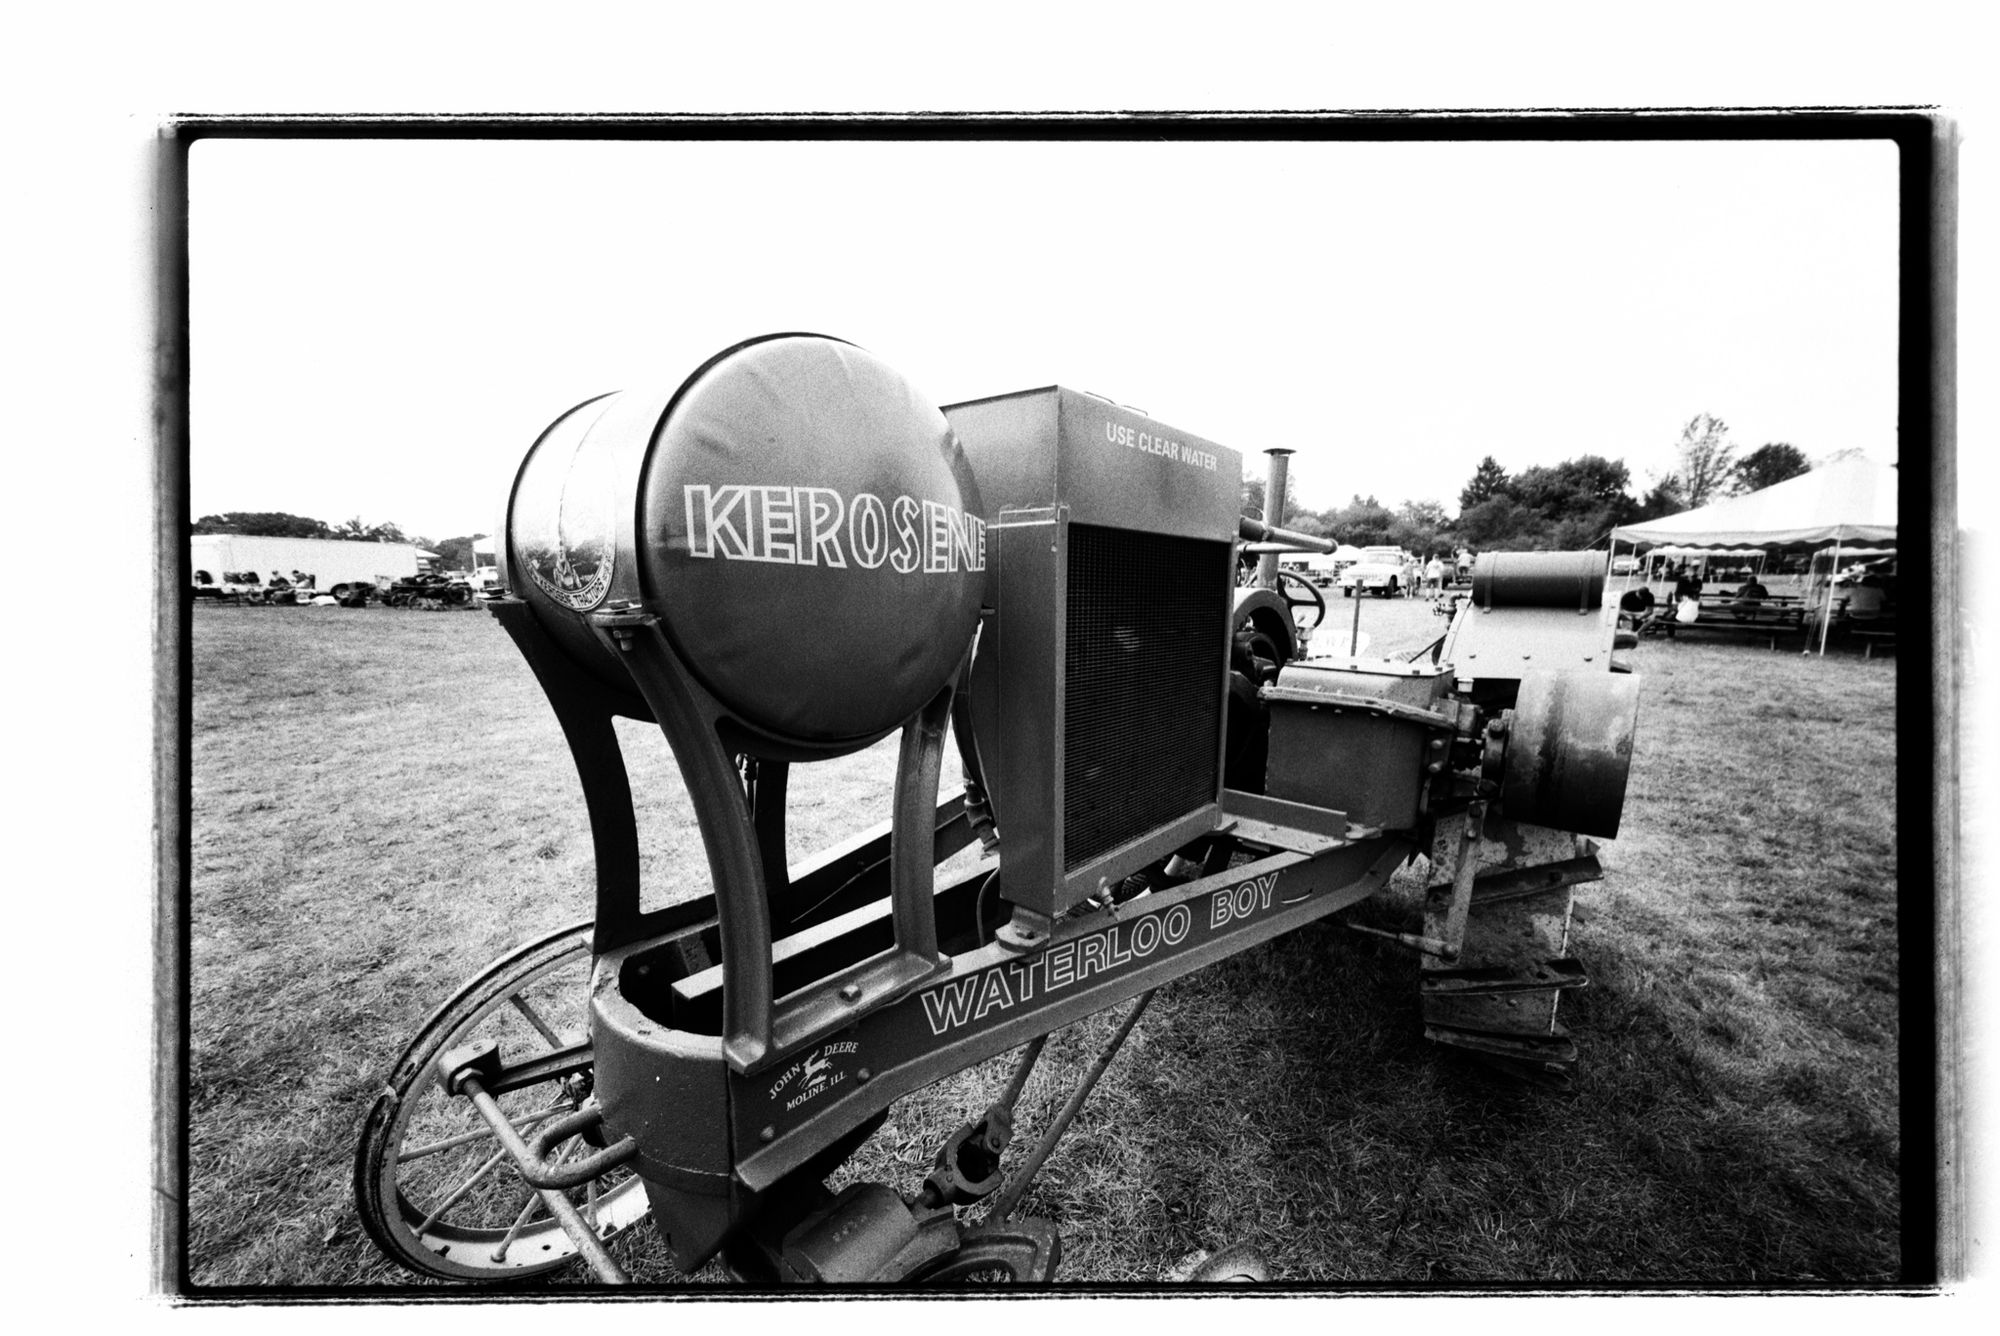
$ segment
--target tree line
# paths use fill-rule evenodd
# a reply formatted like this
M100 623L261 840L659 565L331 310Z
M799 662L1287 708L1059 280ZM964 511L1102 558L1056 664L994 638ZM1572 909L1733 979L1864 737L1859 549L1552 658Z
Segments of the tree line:
M1464 547L1474 550L1575 550L1604 544L1612 527L1649 520L1763 488L1807 472L1812 466L1804 452L1789 443L1768 443L1740 456L1728 438L1727 424L1703 412L1684 425L1676 449L1676 467L1635 498L1626 464L1591 454L1510 474L1492 455L1485 456L1459 494L1459 514L1453 519L1439 500L1407 500L1390 507L1373 495L1354 494L1348 505L1322 510L1288 506L1283 527L1357 546L1394 545L1424 557ZM219 533L413 544L438 553L442 569L473 569L472 542L484 533L434 540L405 533L395 522L366 523L358 515L333 526L319 519L280 512L230 512L202 516L191 526L194 534ZM1264 517L1264 481L1245 479L1243 513Z
M1459 494L1459 514L1452 519L1437 500L1411 500L1387 507L1374 496L1354 495L1347 505L1322 511L1288 505L1283 527L1357 546L1394 545L1424 557L1462 547L1474 550L1576 550L1606 544L1610 529L1702 506L1723 497L1755 491L1809 471L1811 464L1804 452L1789 443L1768 443L1740 456L1728 439L1727 424L1703 412L1684 425L1676 449L1676 466L1635 498L1630 471L1623 462L1588 453L1553 465L1535 465L1512 474L1491 455L1485 456ZM1265 500L1263 479L1245 479L1244 513L1262 518Z
M203 516L193 522L192 534L223 534L411 544L438 554L441 568L472 570L472 544L476 538L486 538L486 534L466 535L437 540L405 533L395 522L366 523L358 515L333 526L319 519L282 512L228 512Z

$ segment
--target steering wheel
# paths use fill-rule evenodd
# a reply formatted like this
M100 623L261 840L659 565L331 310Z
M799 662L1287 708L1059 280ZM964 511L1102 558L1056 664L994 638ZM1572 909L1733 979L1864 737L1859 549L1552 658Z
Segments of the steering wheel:
M1280 571L1277 592L1287 605L1287 609L1299 630L1309 632L1317 628L1326 616L1326 603L1322 590L1306 578L1293 571ZM1310 622L1299 621L1298 609L1310 607L1313 611ZM1305 592L1303 598L1290 592L1289 586L1296 586Z

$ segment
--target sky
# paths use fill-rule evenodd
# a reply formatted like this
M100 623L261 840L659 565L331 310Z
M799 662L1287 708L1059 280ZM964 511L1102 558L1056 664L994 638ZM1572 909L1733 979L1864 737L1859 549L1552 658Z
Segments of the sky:
M1896 460L1896 150L1885 142L1438 143L667 143L208 139L190 155L191 486L194 515L249 509L392 523L434 540L495 529L511 472L543 426L574 403L612 389L677 383L711 353L761 332L810 329L868 347L940 404L1057 382L1098 393L1241 452L1259 477L1267 447L1290 447L1293 504L1327 509L1359 495L1456 503L1483 455L1514 471L1591 452L1627 462L1637 492L1671 468L1680 427L1699 412L1721 417L1740 451L1783 440L1817 459L1855 448L1884 463Z

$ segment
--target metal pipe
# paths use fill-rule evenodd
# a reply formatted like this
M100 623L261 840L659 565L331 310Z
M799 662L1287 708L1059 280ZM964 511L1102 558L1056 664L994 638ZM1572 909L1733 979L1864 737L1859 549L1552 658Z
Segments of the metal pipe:
M631 1283L629 1275L609 1253L591 1225L583 1219L579 1210L562 1192L551 1189L538 1189L539 1195L598 1278L606 1284L623 1285Z
M609 1284L628 1284L629 1276L604 1247L593 1228L560 1189L584 1184L635 1155L639 1146L630 1137L577 1163L555 1170L517 1132L491 1095L485 1092L476 1076L461 1073L457 1079L457 1091L470 1098L526 1181L537 1190L544 1203L600 1279ZM602 1110L594 1107L565 1118L556 1125L573 1124L581 1128L602 1120ZM557 1129L552 1126L536 1136L538 1146Z
M1834 593L1839 561L1841 553L1841 539L1837 536L1834 542L1832 562L1829 569L1826 587L1826 597L1821 613L1821 620L1819 652L1820 657L1824 657L1834 608Z
M973 727L970 700L970 670L972 654L969 650L966 660L961 667L951 705L951 730L958 749L964 783L964 811L984 853L994 852L998 846L998 836Z
M1336 918L1334 921L1351 931L1384 939L1427 955L1442 957L1448 955L1446 943L1441 940L1418 934L1395 932L1371 927Z
M1333 552L1337 545L1334 540L1277 527L1248 516L1239 516L1239 537L1249 544L1258 545L1269 543L1278 544L1271 551L1304 550L1325 553Z
M1011 1111L1018 1099L1032 1070L1036 1064L1046 1044L1048 1036L1044 1034L1035 1038L1026 1047L997 1103Z
M548 1163L545 1157L547 1145L602 1123L602 1108L593 1106L565 1117L538 1132L533 1145L522 1138L492 1095L486 1092L477 1076L461 1072L456 1079L456 1092L468 1096L513 1160L525 1181L537 1188L557 1189L578 1187L636 1156L639 1143L629 1136L585 1159L558 1169Z
M1122 1023L1112 1039L1082 1079L1020 1170L1006 1185L984 1222L989 1225L1001 1223L1010 1218L1030 1182L1042 1166L1125 1041L1131 1030L1157 989L1145 992Z
M1266 523L1275 526L1282 524L1285 512L1288 460L1293 451L1284 447L1273 447L1265 451L1268 459L1264 515ZM1279 556L1275 553L1266 553L1259 561L1257 583L1261 587L1273 589L1277 588Z

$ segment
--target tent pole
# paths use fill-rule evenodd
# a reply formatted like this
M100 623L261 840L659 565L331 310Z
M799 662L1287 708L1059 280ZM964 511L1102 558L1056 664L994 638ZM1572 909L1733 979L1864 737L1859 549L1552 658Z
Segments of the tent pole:
M1833 612L1834 578L1837 574L1841 548L1838 534L1834 543L1833 556L1829 571L1826 592L1826 599L1822 615L1822 632L1819 650L1820 657L1824 658Z

